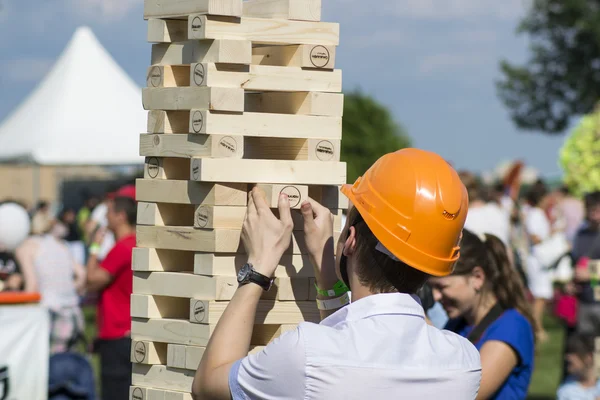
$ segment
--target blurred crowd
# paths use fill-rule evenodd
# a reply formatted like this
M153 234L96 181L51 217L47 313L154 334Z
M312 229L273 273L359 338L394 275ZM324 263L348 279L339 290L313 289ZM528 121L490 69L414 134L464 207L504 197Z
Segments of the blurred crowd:
M127 399L131 382L130 341L131 318L129 309L132 290L132 251L136 244L135 231L137 208L134 183L110 190L100 198L89 196L79 209L66 208L53 213L48 202L42 201L32 210L27 210L29 218L25 225L17 217L19 203L8 200L0 203L0 225L5 224L0 231L0 293L20 292L39 293L41 297L40 304L49 311L49 345L50 357L49 398L93 398L83 396L95 394L96 389L93 371L88 359L76 350L83 342L84 354L92 352L99 355L101 370L101 390L105 399ZM85 334L85 319L81 308L87 303L96 307L96 336L92 343L88 343ZM28 228L17 246L14 238ZM10 205L12 214L1 207ZM2 242L15 244L11 249Z
M535 346L548 340L548 335L544 325L544 315L548 313L562 321L565 331L561 384L557 394L557 399L597 398L600 386L595 374L593 357L595 336L600 336L600 302L593 297L596 286L595 266L600 257L600 192L587 193L582 199L574 197L566 186L551 187L541 179L527 187L501 183L486 185L474 174L464 171L459 174L468 191L470 204L462 240L461 257L457 265L457 274L469 273L469 279L478 279L475 264L482 266L482 274L492 295L491 304L500 305L502 318L498 318L492 330L496 333L486 333L509 345L518 356L511 372L505 375L501 372L502 366L496 358L492 367L494 374L508 377L502 385L506 386L514 377L513 388L526 387L531 374L522 372L532 367ZM435 326L448 329L456 322L456 316L468 319L480 310L489 310L487 295L453 293L437 284L435 279L431 283L436 301L428 313ZM475 257L469 243L473 241L472 233L488 244L488 256L471 262L470 258ZM516 310L530 321L531 328L515 319L504 318L507 310ZM513 397L493 397L498 398L525 398L525 392L513 392ZM481 353L485 379L486 358L492 357ZM531 344L525 339L530 331L535 335ZM512 268L510 272L503 268L503 264ZM512 281L516 275L520 282ZM495 244L495 237L502 245ZM487 388L483 382L482 391Z

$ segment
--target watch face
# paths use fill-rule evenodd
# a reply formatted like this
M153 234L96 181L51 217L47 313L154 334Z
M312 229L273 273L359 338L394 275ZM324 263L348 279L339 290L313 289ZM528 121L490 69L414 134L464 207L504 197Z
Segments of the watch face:
M247 264L245 264L240 270L238 273L237 278L238 282L242 282L246 280L248 278L250 271L250 266Z

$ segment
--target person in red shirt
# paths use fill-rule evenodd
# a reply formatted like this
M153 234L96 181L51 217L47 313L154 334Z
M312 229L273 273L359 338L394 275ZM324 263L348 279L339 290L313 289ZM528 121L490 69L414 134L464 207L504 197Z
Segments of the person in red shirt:
M101 228L96 233L89 252L90 256L87 265L87 290L99 292L97 311L98 338L95 342L95 351L99 354L101 369L101 385L102 399L125 400L129 398L129 388L131 384L132 367L130 361L131 341L130 334L131 326L130 299L132 292L132 251L136 244L135 227L137 216L137 205L135 199L135 186L125 186L110 196L107 213L108 227L115 236L116 244L99 264L97 257L105 231Z

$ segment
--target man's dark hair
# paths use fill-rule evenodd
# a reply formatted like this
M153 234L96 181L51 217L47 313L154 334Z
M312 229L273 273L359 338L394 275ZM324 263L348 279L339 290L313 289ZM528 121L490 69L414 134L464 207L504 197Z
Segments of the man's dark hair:
M113 200L114 207L114 211L117 213L124 212L126 215L128 224L135 227L137 220L137 204L135 200L129 197L115 197Z
M356 207L352 207L348 214L349 227L354 226L356 233L356 258L357 264L355 272L361 284L367 287L374 293L391 293L396 292L414 294L420 289L430 276L426 273L411 267L402 261L395 261L386 254L376 249L376 247L379 241L372 232L358 211Z

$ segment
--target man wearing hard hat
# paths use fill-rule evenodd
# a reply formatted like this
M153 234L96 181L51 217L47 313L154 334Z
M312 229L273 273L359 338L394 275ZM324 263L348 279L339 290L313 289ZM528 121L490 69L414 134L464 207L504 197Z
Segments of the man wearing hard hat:
M315 273L318 296L317 305L324 319L318 324L305 322L274 340L259 353L248 355L257 305L263 291L268 290L280 258L289 245L293 226L289 204L284 196L279 201L279 219L274 216L263 197L256 189L251 192L242 236L249 258L237 277L240 285L214 330L196 374L192 390L194 399L434 399L476 399L482 372L479 353L467 339L427 324L423 308L415 294L430 276L450 275L459 256L459 243L468 207L467 192L454 169L437 154L417 149L404 149L383 156L353 185L344 185L341 190L351 203L345 226L337 244L337 257L334 257L333 218L330 211L311 199L302 205L306 241Z

